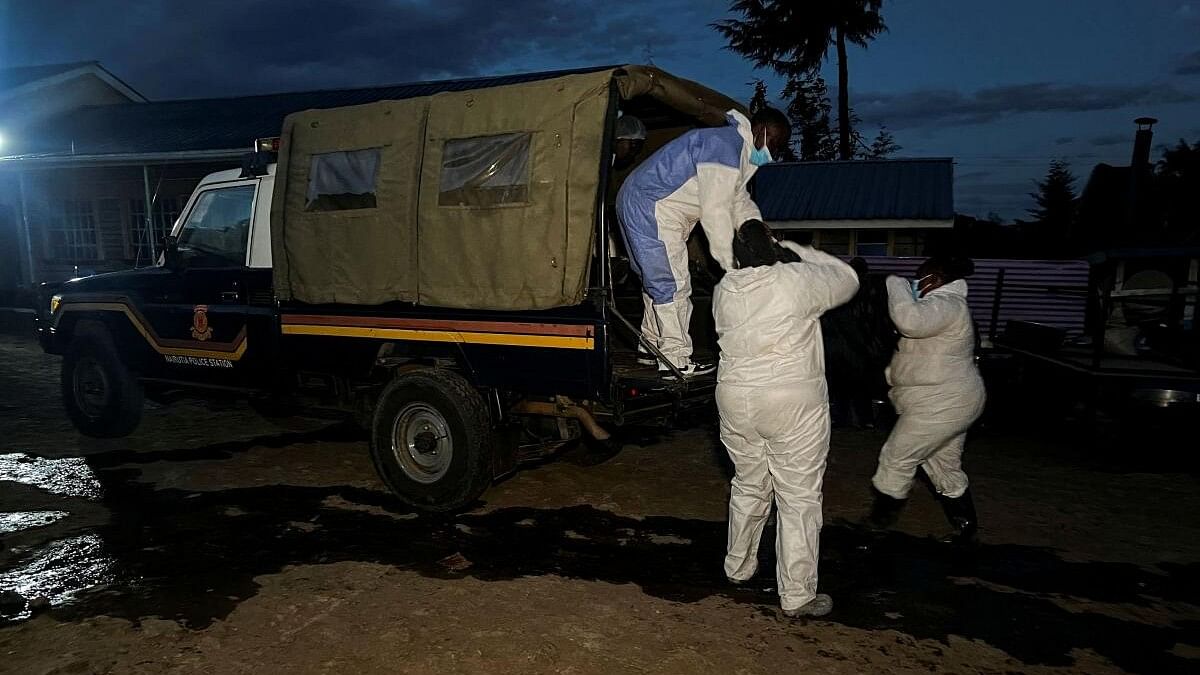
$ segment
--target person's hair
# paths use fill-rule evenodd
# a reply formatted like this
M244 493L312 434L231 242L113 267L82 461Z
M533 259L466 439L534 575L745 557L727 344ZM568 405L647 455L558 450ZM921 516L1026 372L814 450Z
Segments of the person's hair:
M772 135L782 139L785 143L791 136L791 123L785 114L776 108L766 106L754 113L751 119L752 126L762 126L774 131Z
M861 257L855 257L849 261L849 265L853 268L860 279L865 278L869 273L869 265L865 259Z
M970 276L974 273L975 267L973 261L965 256L951 255L938 255L928 259L921 265L919 273L923 275L936 273L941 277L944 283L950 283Z
M736 231L733 243L733 252L738 268L745 268L772 265L779 261L779 246L775 241L768 226L760 220L752 219L744 222Z

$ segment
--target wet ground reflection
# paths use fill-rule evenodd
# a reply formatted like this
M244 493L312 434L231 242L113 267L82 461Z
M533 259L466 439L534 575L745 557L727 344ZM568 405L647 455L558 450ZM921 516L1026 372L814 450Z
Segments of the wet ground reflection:
M93 499L99 499L102 495L101 484L86 459L74 457L57 459L42 458L22 453L0 454L0 481L11 481L34 486L55 494Z
M93 466L111 466L92 475L86 463L4 456L2 478L69 496L63 502L103 510L105 517L84 522L78 512L44 511L8 515L15 527L47 527L54 540L0 550L0 589L51 600L53 616L66 621L101 614L132 619L160 616L197 630L227 616L239 603L259 592L256 577L281 571L285 566L350 561L381 563L439 579L505 580L545 575L636 585L652 596L685 603L716 596L774 613L778 602L771 589L772 561L764 558L759 582L733 589L725 582L720 565L725 539L724 523L667 517L630 518L586 506L553 509L511 508L447 518L418 517L400 508L387 494L350 487L273 486L204 492L155 488L138 480L140 470L93 457ZM1023 546L982 546L969 554L897 532L878 538L848 525L828 525L822 536L822 588L835 596L834 622L863 629L891 629L919 638L946 641L951 634L986 642L1029 664L1071 665L1074 649L1091 649L1125 669L1138 672L1190 672L1195 662L1171 654L1177 644L1200 645L1200 624L1153 625L1063 604L1075 601L1142 608L1185 603L1200 606L1200 565L1164 565L1154 571L1127 564L1065 561L1053 551ZM29 617L29 607L0 606L0 623Z
M45 511L32 511L4 512L0 513L0 534L16 532L46 526L58 521L69 515L67 511L49 510Z

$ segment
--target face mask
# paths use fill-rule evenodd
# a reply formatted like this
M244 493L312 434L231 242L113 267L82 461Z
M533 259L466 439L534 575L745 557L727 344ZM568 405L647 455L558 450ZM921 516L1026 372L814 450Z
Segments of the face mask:
M767 149L765 142L765 132L764 134L764 144L762 148L752 148L749 159L750 163L756 166L762 166L770 163L774 161L769 149Z
M933 275L927 275L918 279L910 281L911 290L913 299L916 301L920 300L921 296L920 289L921 282Z

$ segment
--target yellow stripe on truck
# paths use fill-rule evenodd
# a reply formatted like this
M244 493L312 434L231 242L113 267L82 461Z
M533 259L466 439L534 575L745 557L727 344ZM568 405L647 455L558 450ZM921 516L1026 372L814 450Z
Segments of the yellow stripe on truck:
M590 350L594 348L594 337L580 337L449 331L440 331L344 326L286 324L281 327L284 334L318 336L333 336L378 339L398 339L418 341L479 344Z

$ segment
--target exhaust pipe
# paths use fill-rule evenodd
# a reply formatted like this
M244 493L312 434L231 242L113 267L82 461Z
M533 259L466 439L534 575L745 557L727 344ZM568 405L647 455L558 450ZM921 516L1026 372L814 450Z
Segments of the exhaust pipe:
M612 436L600 425L589 410L560 397L556 402L540 401L523 401L510 410L515 413L575 419L588 434L599 441L608 441Z

